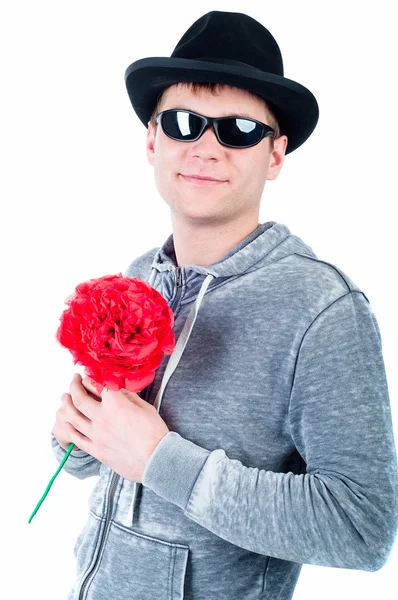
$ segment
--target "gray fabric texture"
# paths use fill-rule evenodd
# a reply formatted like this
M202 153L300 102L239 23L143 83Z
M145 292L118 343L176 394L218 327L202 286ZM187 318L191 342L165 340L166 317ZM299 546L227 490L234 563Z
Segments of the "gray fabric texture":
M98 477L90 497L87 521L74 546L78 574L66 600L181 600L291 600L303 564L369 571L379 570L387 561L398 531L398 465L380 331L368 298L339 267L317 258L313 250L283 224L270 220L262 224L219 261L208 266L188 265L178 269L171 234L161 248L153 248L131 262L123 275L150 280L167 301L175 316L174 333L177 341L206 278L211 277L179 361L162 394L159 412L171 430L158 445L145 470L142 485L124 479L83 451L73 450L63 469L76 478ZM152 384L138 393L152 405L159 391L170 355L165 355ZM51 433L51 445L58 463L66 453Z

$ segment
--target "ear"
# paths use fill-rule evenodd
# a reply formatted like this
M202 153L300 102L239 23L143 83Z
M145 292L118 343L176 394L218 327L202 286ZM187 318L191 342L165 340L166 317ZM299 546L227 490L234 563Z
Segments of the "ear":
M151 124L151 122L148 122L148 128L146 144L147 156L149 164L153 166L154 164L155 145L156 131L156 127Z
M282 135L274 141L274 150L271 152L269 166L267 176L267 180L273 180L277 178L283 166L286 148L287 147L288 139L286 135Z

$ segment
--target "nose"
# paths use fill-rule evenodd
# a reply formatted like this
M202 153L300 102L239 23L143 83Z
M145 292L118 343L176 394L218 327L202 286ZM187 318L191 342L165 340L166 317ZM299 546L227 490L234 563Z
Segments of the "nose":
M214 142L214 138L219 144L213 124L208 124L205 128L204 132L202 134L201 138L198 139L200 139L206 136L209 137L209 133L210 135Z
M208 125L204 131L199 139L192 143L192 147L193 145L195 150L201 154L218 154L223 151L224 147L218 140L213 125Z

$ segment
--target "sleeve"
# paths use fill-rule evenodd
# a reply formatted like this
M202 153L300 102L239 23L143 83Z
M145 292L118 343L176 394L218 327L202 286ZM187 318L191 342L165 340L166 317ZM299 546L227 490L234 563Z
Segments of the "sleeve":
M85 478L100 474L100 468L102 463L94 457L82 450L73 448L63 467L64 471L79 479L85 479ZM58 462L60 464L67 452L59 443L51 431L51 443L53 452Z
M300 474L275 472L244 465L239 460L229 459L223 449L209 451L170 431L157 446L143 474L143 483L165 499L178 505L187 517L231 543L251 551L284 560L315 565L371 571L379 570L386 562L393 546L398 527L398 468L389 397L379 329L369 303L362 293L350 292L319 314L304 334L296 360L290 399L289 415L291 435L296 447L306 464L306 473Z

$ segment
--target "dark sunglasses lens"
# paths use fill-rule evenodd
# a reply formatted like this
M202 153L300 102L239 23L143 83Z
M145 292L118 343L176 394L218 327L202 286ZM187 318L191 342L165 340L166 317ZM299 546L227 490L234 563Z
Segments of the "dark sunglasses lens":
M249 120L241 118L229 118L219 121L218 128L220 139L225 143L233 146L244 147L254 145L260 141L262 133L262 129L261 125Z
M203 125L203 120L199 117L188 112L178 111L171 111L169 112L165 112L162 116L162 127L165 133L177 140L182 140L191 141L198 137L199 134Z

